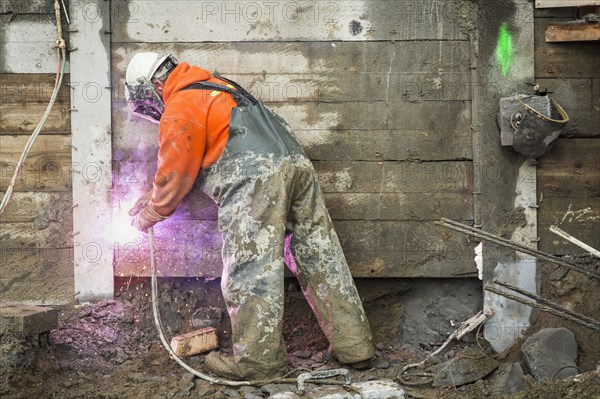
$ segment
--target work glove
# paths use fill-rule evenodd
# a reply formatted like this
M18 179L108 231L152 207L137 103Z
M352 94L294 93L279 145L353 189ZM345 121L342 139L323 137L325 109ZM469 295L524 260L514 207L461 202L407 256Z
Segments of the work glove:
M152 196L153 190L151 189L146 193L139 198L134 205L129 211L129 216L136 216L143 209L149 204Z
M130 224L140 231L147 233L149 228L155 224L168 218L167 216L162 216L155 211L151 203L152 190L151 190L139 198L134 206L129 210L129 215L133 217Z
M142 232L147 233L149 228L155 225L155 224L168 218L167 216L163 216L159 214L154 210L153 206L149 202L149 204L133 217L131 221L132 225Z

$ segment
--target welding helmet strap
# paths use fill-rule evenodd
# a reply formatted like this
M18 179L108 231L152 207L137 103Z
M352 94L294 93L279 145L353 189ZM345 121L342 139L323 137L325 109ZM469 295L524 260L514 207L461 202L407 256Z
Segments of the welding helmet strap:
M253 104L254 104L258 103L258 100L251 94L241 86L237 83L231 80L224 77L219 76L218 79L222 80L228 83L233 86L236 90L236 91L241 93Z
M201 81L193 83L179 90L181 91L186 90L209 90L225 92L231 94L233 98L239 106L248 105L252 105L259 102L249 93L235 82L223 78L219 78L229 83L234 86L236 90L230 88L230 87L212 82Z

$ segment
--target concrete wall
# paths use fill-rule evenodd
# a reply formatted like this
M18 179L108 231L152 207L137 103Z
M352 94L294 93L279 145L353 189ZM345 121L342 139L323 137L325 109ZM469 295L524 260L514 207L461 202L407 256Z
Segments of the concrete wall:
M42 132L32 149L17 182L12 201L0 219L0 301L15 301L42 304L67 303L73 301L73 254L72 223L70 107L69 75L66 74L61 92ZM0 197L2 197L13 175L17 161L30 135L43 115L52 92L57 65L56 51L50 47L56 38L56 28L53 8L50 2L14 2L1 2L0 11Z
M472 246L465 237L436 228L431 221L444 216L467 222L473 220L473 148L471 130L471 61L472 45L467 31L473 6L469 1L290 1L268 2L238 1L225 2L180 0L168 2L142 1L113 3L112 48L113 88L121 88L125 69L135 51L171 52L181 61L190 62L238 81L288 120L317 168L329 208L355 277L462 277L475 275ZM173 219L157 228L161 274L173 276L219 276L221 270L215 207L196 188L186 199ZM122 173L117 172L115 202L122 207L149 188L155 171L156 126L130 118L117 89L113 103L113 156ZM138 241L116 253L116 275L149 275L145 242Z
M476 163L476 191L481 193L476 218L484 231L495 233L526 246L536 248L537 220L535 204L535 161L517 153L510 147L501 147L497 120L500 98L533 91L528 85L534 78L533 3L523 0L505 0L491 3L480 3L476 29L478 45L475 76L481 89L476 102L478 111L474 116L474 137L478 150ZM490 284L495 277L535 292L536 261L518 252L483 242L483 283ZM486 337L497 351L510 346L528 324L531 309L487 292L483 295L485 308L494 310L496 314L486 325L485 331Z

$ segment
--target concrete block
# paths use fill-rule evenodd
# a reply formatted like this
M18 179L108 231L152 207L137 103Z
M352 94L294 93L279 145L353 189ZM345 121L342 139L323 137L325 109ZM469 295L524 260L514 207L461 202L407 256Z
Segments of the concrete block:
M405 391L396 383L391 380L377 380L375 381L370 381L353 384L351 386L353 389L360 393L362 399L405 399Z
M529 337L523 344L521 348L525 360L533 376L538 380L545 378L558 379L563 379L578 374L578 369L576 363L578 352L578 344L572 332L565 328L546 328Z
M49 331L58 327L58 313L56 309L48 307L42 307L29 305L15 304L0 304L0 333L12 333L25 336L30 335L34 335Z
M215 328L209 327L174 337L170 343L171 347L177 356L184 357L190 356L218 348L218 342Z

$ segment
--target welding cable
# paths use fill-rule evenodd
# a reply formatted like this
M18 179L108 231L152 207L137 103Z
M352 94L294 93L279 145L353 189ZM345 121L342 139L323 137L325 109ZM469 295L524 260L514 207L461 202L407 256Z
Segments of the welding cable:
M239 386L252 385L252 382L242 381L230 381L217 379L197 371L188 365L180 358L176 355L167 341L164 335L158 307L157 294L157 288L156 265L155 254L154 231L151 226L148 231L150 249L151 279L151 292L154 321L162 344L176 362L187 371L200 378L214 384L218 384L230 386Z
M176 362L188 372L200 378L213 384L235 387L244 386L261 386L270 383L287 383L296 384L298 379L290 378L285 378L294 373L300 371L307 371L306 369L298 368L291 371L282 377L266 380L236 381L213 378L194 369L188 365L180 358L176 355L167 341L164 334L158 306L157 280L156 269L155 248L154 231L152 227L148 230L150 253L151 279L151 296L153 313L155 325L159 335L162 344ZM334 385L344 385L338 381L324 380L311 380L311 383L327 384Z
M489 310L485 312L480 312L463 323L462 323L460 327L454 331L438 349L426 356L424 360L418 363L407 364L398 374L396 378L400 383L401 385L412 386L426 385L432 383L434 379L434 374L429 372L411 373L407 373L408 370L415 368L421 368L426 365L427 361L437 355L449 345L452 340L460 340L463 336L472 331L477 327L476 338L478 336L480 329L495 312ZM477 342L483 353L486 353L478 341ZM409 381L415 378L421 378L416 381Z
M62 83L66 62L65 43L62 37L62 32L59 1L55 0L55 11L57 30L57 39L52 47L57 49L58 61L54 87L52 94L46 109L40 121L29 138L15 168L14 174L0 203L0 216L4 212L11 198L18 176L31 149L41 130L45 124L56 100Z

